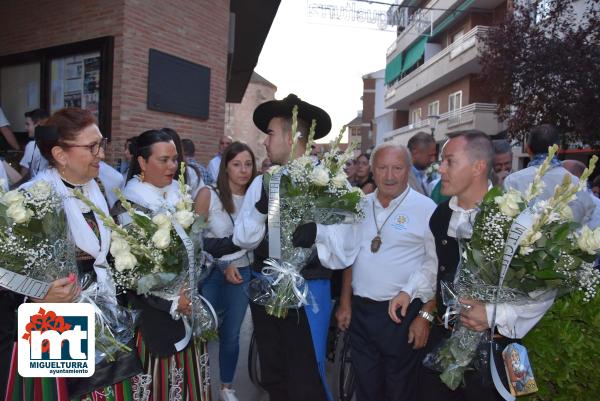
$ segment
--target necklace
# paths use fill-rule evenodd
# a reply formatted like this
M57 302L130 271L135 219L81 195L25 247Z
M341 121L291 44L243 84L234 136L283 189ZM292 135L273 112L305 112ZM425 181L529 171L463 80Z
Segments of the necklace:
M373 211L373 216L377 232L376 236L375 236L371 242L371 252L374 253L378 252L382 244L381 233L384 226L397 209L402 203L410 191L409 187L401 199L399 199L398 203L394 208L389 214L380 227L378 226L375 211L375 199L373 199L373 205L372 203Z

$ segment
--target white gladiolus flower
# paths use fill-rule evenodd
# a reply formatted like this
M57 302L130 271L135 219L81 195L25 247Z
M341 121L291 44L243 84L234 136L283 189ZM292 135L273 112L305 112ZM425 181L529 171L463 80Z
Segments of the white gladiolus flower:
M347 178L347 177L342 171L332 178L332 182L335 187L342 188L346 186Z
M187 208L186 202L183 200L181 200L177 202L176 207L177 210L180 211L186 210Z
M21 205L17 203L13 203L7 208L6 215L13 220L18 224L22 224L27 223L33 214L32 212Z
M115 256L115 267L117 271L122 272L125 270L129 270L134 268L137 264L137 260L132 253L127 252Z
M161 229L170 229L171 223L170 219L164 214L161 213L156 215L152 218L153 223L154 223L159 227L159 231Z
M564 206L564 207L559 210L558 211L558 215L559 213L561 219L565 221L573 221L574 219L573 212L572 214L572 209L567 205Z
M517 191L511 189L501 196L495 197L495 201L498 206L503 214L509 217L514 217L518 215L520 211L519 203L523 202L522 201L521 194Z
M316 167L315 167L311 175L311 180L315 185L320 186L325 186L328 184L329 180L329 176L327 172L323 167L319 166L318 166Z
M152 237L152 240L156 247L156 248L161 249L165 249L169 246L171 241L170 230L161 228L161 229L157 230Z
M588 226L584 226L581 231L579 236L577 238L577 243L579 247L582 251L586 252L591 255L597 254L600 249L600 227L592 231Z
M174 216L178 223L185 229L186 229L192 225L194 221L194 213L190 211L184 210L180 210L174 214Z
M520 246L519 249L519 254L523 256L525 256L529 254L533 251L533 248L528 246Z
M13 190L4 194L2 198L2 202L7 205L11 205L17 203L23 203L25 199L24 198L23 194L18 190Z

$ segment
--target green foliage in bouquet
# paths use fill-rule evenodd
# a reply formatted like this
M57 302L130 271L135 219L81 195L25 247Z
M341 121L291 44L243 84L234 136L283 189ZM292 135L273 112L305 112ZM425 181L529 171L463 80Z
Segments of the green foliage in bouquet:
M559 298L534 329L530 331L523 341L528 350L539 392L523 398L524 401L572 401L577 400L586 401L597 400L600 393L600 381L597 376L600 371L600 295L589 301L584 300L584 292L578 291Z

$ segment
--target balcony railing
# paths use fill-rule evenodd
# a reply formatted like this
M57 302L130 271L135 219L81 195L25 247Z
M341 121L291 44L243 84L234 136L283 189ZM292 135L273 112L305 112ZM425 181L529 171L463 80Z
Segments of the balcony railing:
M435 64L439 62L447 56L449 56L449 60L452 60L472 47L476 45L477 39L485 36L489 31L490 27L486 26L476 26L455 42L440 51L427 60L423 64L388 88L385 97L385 101L391 98L396 94L396 90Z
M386 134L384 134L384 141L389 141L401 135L425 128L430 129L436 125L439 127L444 126L449 130L463 124L474 122L476 113L495 113L497 106L495 103L473 103L456 110L441 114L436 124L435 119L427 118L397 129Z

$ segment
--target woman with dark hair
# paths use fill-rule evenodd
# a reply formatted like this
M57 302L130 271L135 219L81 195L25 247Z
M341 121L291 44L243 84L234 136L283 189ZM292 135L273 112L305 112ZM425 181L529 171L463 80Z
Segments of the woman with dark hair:
M231 387L239 354L239 332L249 302L245 292L250 278L250 266L253 260L252 252L239 249L235 252L225 255L216 255L216 266L202 286L201 292L216 309L221 318L219 333L219 361L221 386L220 401L238 401ZM241 207L248 187L256 175L256 163L254 154L248 145L234 141L223 153L217 179L216 187L208 186L201 189L195 201L196 212L206 218L208 225L205 236L211 238L221 238L233 235L234 222Z
M205 184L201 174L199 174L199 171L194 168L186 163L185 179L186 183L190 186L190 192L193 198L195 198L198 192ZM177 176L178 176L181 163L185 161L185 154L183 146L182 141L178 133L174 130L170 128L162 128L161 131L163 131L170 135L176 147L178 154L178 163Z
M136 341L142 363L145 380L137 385L143 393L149 394L149 401L189 400L198 401L208 399L210 391L208 380L208 359L205 342L196 342L193 338L190 327L180 318L180 314L189 315L191 308L190 300L183 289L177 296L165 298L154 295L139 295L127 288L126 294L128 302L132 308L140 311L140 323ZM148 130L137 136L128 179L123 192L124 196L134 208L152 216L159 212L169 211L174 212L177 204L182 198L177 181L177 171L179 163L179 155L172 137L163 130ZM119 202L112 210L112 214L117 216L122 224L126 224L131 220Z
M353 186L359 187L366 195L373 192L377 189L370 170L370 164L369 159L371 155L363 153L357 158L355 163L356 167Z
M107 270L111 233L92 210L73 196L73 189L80 190L101 210L108 214L107 203L95 179L98 175L100 163L104 156L105 140L99 131L94 117L89 111L77 108L66 108L58 111L47 120L44 127L44 135L38 139L39 149L51 166L47 169L38 173L32 182L23 185L27 187L40 180L47 182L63 199L63 204L70 236L77 247L77 263L79 282L72 276L58 279L51 283L50 290L44 299L31 299L32 302L56 302L61 303L76 302L81 292L93 299L98 295L118 305L113 282ZM17 373L16 352L13 356L6 400L63 400L79 398L92 392L99 397L107 397L112 394L121 397L130 397L131 385L128 378L140 372L141 368L136 352L119 354L115 362L104 360L97 364L94 375L89 378L22 378ZM5 382L0 387L5 388Z

